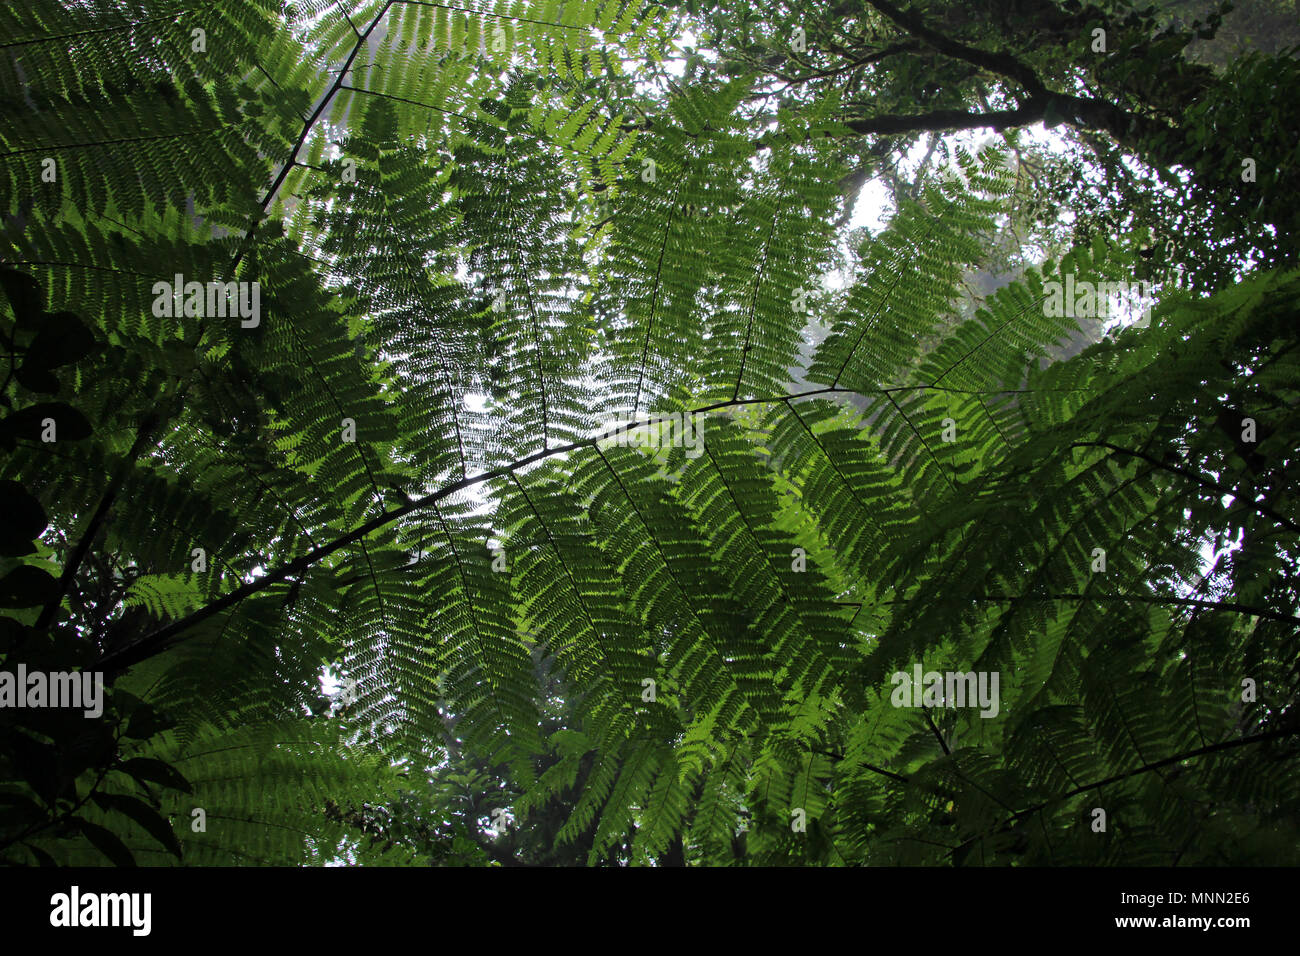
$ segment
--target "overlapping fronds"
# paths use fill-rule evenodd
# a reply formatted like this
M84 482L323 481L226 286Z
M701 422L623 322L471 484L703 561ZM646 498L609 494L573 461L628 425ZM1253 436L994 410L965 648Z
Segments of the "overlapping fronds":
M964 178L921 186L878 235L857 234L854 273L835 289L845 156L834 96L756 121L753 103L773 96L744 75L638 89L634 62L661 57L676 13L635 3L367 0L221 4L183 10L160 0L42 3L0 12L2 330L10 356L0 428L5 503L19 516L0 550L1 657L106 673L106 717L80 736L39 716L1 714L20 743L0 754L4 860L232 863L411 862L411 845L392 813L459 813L439 858L499 859L509 838L480 839L484 814L554 822L554 848L589 862L758 864L1294 862L1297 810L1297 435L1300 387L1293 326L1300 276L1267 272L1213 296L1168 293L1148 324L1101 333L1099 294L1084 308L1063 292L1135 276L1134 255L1099 239L963 305L963 275L983 264L1013 183L996 149L961 159ZM979 700L898 692L916 671L969 674ZM1080 355L1052 362L1064 343L1086 340Z

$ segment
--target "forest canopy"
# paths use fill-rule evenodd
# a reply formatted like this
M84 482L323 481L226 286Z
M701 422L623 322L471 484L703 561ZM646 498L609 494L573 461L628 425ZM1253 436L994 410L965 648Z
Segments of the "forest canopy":
M0 346L0 862L22 865L1247 865L1300 863L1300 244L1300 12L1294 0L1132 3L1127 0L846 0L842 2L431 0L30 0L0 8Z

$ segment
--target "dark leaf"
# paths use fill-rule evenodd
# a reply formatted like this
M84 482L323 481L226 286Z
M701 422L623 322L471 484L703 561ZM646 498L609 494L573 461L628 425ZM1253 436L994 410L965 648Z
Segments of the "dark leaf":
M112 725L106 721L85 719L83 711L64 711L71 727L55 739L72 740L72 744L64 749L64 765L67 772L76 776L89 769L97 770L109 765L115 758L118 747Z
M149 758L137 757L126 761L116 768L142 782L151 782L187 793L193 792L190 783L172 766L160 760Z
M103 809L121 813L136 822L177 858L181 858L182 850L174 831L168 821L154 808L138 798L128 795L97 793L91 798Z
M80 440L91 436L94 428L80 411L65 403L45 402L32 405L15 412L0 422L0 433L12 440L17 439L40 442L45 419L53 419L56 427L55 441Z
M24 637L23 656L29 670L65 671L89 668L99 652L93 644L79 636L74 627L63 627L42 631L27 627L15 633L14 638Z
M41 327L28 349L23 364L24 368L43 369L47 370L76 362L90 354L95 349L95 334L72 312L57 312L44 315Z
M20 326L30 323L43 313L43 302L40 287L36 280L28 274L9 269L0 269L0 287L3 287L11 305L15 316Z
M76 818L75 824L89 842L97 848L117 866L126 867L133 867L137 865L133 855L123 842L107 828Z
M31 542L48 526L48 518L40 503L19 481L3 480L0 484L0 511L5 517L0 526L0 556L19 556L34 552Z
M134 739L146 739L162 731L175 726L175 721L155 709L147 703L140 703L133 712L124 733L126 737Z
M9 743L17 771L37 795L50 807L55 807L59 791L59 776L58 753L55 747L41 743L21 733L11 734Z
M44 605L58 594L58 582L52 575L40 568L29 565L21 565L0 579L0 607L9 608L22 608Z
M37 847L28 845L27 848L37 860L40 867L57 867L55 860L45 851Z
M10 617L0 616L0 654L9 654L18 646L21 641L25 640L30 630L20 622Z
M49 812L33 799L21 793L0 793L0 812L6 826L24 828L32 824L49 819Z
M25 359L23 363L16 371L14 377L22 386L30 391L41 394L54 395L60 391L61 384L58 378L53 373L42 367L30 365Z

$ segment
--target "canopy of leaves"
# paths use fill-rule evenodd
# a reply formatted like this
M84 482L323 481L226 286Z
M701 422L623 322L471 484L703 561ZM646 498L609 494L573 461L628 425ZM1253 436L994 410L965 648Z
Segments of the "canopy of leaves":
M1226 10L1103 2L642 3L638 0L323 0L180 4L172 0L37 0L0 9L0 346L0 681L0 861L23 864L868 865L1297 863L1300 815L1300 458L1297 61L1291 47L1228 45L1295 5L1259 3L1217 43ZM102 709L36 706L19 673L104 675ZM902 700L899 683L916 670L996 677L993 700ZM1103 321L1116 296L1060 297L1101 283L1147 284L1147 321ZM873 181L890 197L882 229L853 228L855 206Z

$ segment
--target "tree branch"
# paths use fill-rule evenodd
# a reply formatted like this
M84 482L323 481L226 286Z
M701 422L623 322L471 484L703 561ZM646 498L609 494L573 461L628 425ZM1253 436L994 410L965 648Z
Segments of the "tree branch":
M151 414L140 424L133 444L126 456L118 465L83 534L71 551L58 581L56 592L42 609L34 625L39 630L48 626L53 620L59 608L72 586L75 576L103 525L129 470L151 439L152 434L159 422L158 414Z
M503 467L452 482L438 490L390 511L385 511L356 528L241 586L188 615L167 624L131 645L101 657L99 667L107 672L115 673L164 650L176 636L272 585L301 574L316 563L343 548L360 541L376 531L405 516L428 507L461 490L492 479L509 477L517 470L540 460L591 446L602 440L615 437L632 428L653 423L651 419L632 424L621 423L593 437L538 451ZM794 394L769 398L731 400L714 403L683 413L693 415L753 404L776 403L796 398L835 393L849 393L853 390L831 386Z
M883 114L872 117L847 120L844 125L858 133L883 135L916 132L935 132L987 128L997 131L1028 125L1041 121L1045 115L1047 98L1032 98L1019 108L977 112L951 109L939 110L921 114Z
M1208 754L1264 741L1300 734L1300 728L1285 727L1279 729L1232 740L1224 741L1172 756L1138 768L1120 773L1076 787L1069 791L1016 812L992 830L976 835L953 849L953 853L993 832L1003 830L1022 817L1035 813L1051 805L1088 791L1143 774L1161 769L1167 766Z
M1239 497L1236 490L1205 478L1189 470L1168 463L1143 452L1131 450L1107 442L1097 441L1095 442L1077 442L1070 445L1071 448L1082 447L1096 447L1105 448L1115 453L1140 458L1161 469L1188 479L1201 486L1235 498ZM1293 532L1300 533L1300 525L1294 522L1272 509L1254 502L1245 502L1248 507Z
M928 27L917 14L897 8L887 0L865 0L868 4L900 28L923 40L942 54L1015 81L1030 95L1029 103L1045 112L1049 100L1055 103L1063 121L1078 129L1102 129L1129 150L1147 155L1159 165L1168 166L1175 161L1176 151L1161 145L1159 134L1169 135L1171 127L1148 117L1127 111L1107 101L1050 91L1030 66L1012 54L979 49L950 38ZM1022 122L1014 121L1026 108L1020 110L997 111L997 125L975 121L972 114L964 114L960 111L940 111L965 124L950 128L963 129L991 126L999 131L1013 125L1025 125L1043 118L1040 114ZM892 132L936 128L926 125L905 127ZM1026 112L1031 115L1037 110L1031 109Z
M1124 595L1090 594L1000 595L975 595L974 600L1004 601L1009 602L1030 600L1045 601L1071 600L1084 601L1137 602L1160 605L1190 606L1212 610L1235 611L1289 624L1300 624L1300 617L1288 615L1262 608L1224 601L1208 601L1159 595L1128 594Z
M951 752L946 741L934 722L931 716L928 708L923 708L922 713L929 727L939 744L945 756L951 756Z
M909 783L909 778L905 776L860 760L855 760L855 764L882 776L887 777L901 783ZM846 755L822 749L812 748L812 752L827 757L833 761L838 762L848 759Z
M944 55L967 62L993 73L1013 78L1032 95L1046 94L1046 88L1033 70L1026 64L1011 54L986 51L969 46L930 29L920 17L910 11L902 11L887 0L867 0L868 4L905 31L922 40Z
M370 35L384 18L395 0L387 1L364 32L358 35L357 41L339 71L336 79L326 91L317 105L305 122L302 131L261 202L261 216L265 215L278 191L296 162L297 157L317 121L342 87L347 73L359 52L366 43ZM242 241L228 271L232 275L250 246L261 220L257 218L253 220Z

